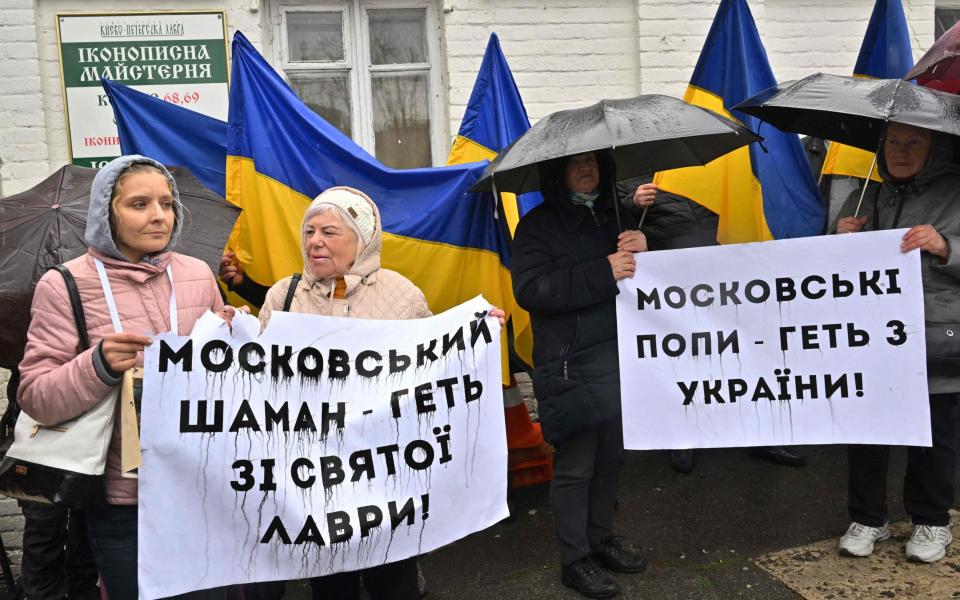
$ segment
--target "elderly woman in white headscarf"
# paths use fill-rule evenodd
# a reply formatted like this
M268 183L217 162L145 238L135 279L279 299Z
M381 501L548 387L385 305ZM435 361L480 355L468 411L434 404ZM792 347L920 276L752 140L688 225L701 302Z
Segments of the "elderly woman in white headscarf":
M269 288L259 315L261 328L265 328L274 310L365 319L413 319L431 316L424 294L410 281L398 273L380 267L382 234L379 211L373 201L359 190L347 187L334 187L325 191L310 204L303 218L301 237L304 268L301 280L289 276ZM418 598L416 558L411 558L356 572L343 573L311 579L313 596L340 600L359 599L359 581L361 577L372 600L414 600Z
M366 319L413 319L431 316L424 294L401 274L381 267L382 230L379 212L373 201L360 191L347 187L333 187L319 195L306 210L302 226L302 249L304 264L302 279L288 277L278 282L268 291L259 315L261 327L265 328L274 310ZM414 600L418 598L416 557L355 572L343 573L311 579L313 597L335 600L359 599L359 580L362 576L366 590L372 600ZM495 309L492 314L503 320L503 312Z
M373 201L360 191L347 187L335 187L329 189L315 199L305 213L302 226L302 247L304 270L301 281L295 283L291 277L281 280L271 287L259 314L262 328L266 326L273 310L282 310L291 285L295 286L289 310L293 312L372 319L411 319L431 316L424 294L412 283L399 273L381 267L380 261L382 234L379 211Z

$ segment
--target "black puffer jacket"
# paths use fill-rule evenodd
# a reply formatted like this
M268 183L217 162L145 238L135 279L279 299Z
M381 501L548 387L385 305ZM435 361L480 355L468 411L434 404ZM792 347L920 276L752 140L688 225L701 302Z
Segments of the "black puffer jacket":
M595 211L546 194L545 201L521 220L516 231L513 247L513 287L517 302L530 313L534 336L534 391L538 401L542 430L547 440L555 444L573 433L593 427L606 420L620 416L620 403L615 300L618 288L607 256L616 251L618 227L610 195L601 196ZM631 216L622 211L625 226L634 226Z
M649 250L667 250L717 245L717 233L719 218L717 214L685 197L658 190L654 203L648 210L641 228L647 239ZM639 186L652 181L651 177L639 177L625 180L617 184L618 194L622 205L633 211L633 196Z

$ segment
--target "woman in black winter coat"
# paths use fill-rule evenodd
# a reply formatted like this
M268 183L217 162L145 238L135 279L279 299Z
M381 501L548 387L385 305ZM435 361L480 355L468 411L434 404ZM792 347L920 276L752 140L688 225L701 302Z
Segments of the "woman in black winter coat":
M562 583L588 597L605 598L618 594L619 584L597 566L624 573L637 573L645 569L645 561L614 538L612 524L623 454L615 301L618 280L634 275L636 264L634 253L646 251L646 240L626 211L619 217L625 230L621 234L615 210L613 161L608 152L600 151L551 161L540 168L543 203L519 221L513 245L513 286L517 302L530 313L534 335L534 391L538 400L543 434L556 448L551 496L555 525L561 548Z

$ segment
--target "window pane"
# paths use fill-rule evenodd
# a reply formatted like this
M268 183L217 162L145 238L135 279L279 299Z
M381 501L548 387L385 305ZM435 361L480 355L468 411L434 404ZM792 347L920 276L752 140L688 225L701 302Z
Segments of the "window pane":
M340 61L344 60L343 16L341 12L287 12L287 23L288 53L290 62L319 62Z
M350 106L350 93L349 72L335 71L322 73L302 73L294 72L288 73L290 85L298 95L311 109L348 136L352 137Z
M431 166L431 157L428 72L411 73L375 73L372 77L372 84L376 156L385 165L396 168L410 168Z
M416 63L429 63L425 32L425 22L426 14L424 9L394 9L392 10L368 10L370 41L371 64L376 65Z
M960 20L960 9L936 8L935 11L935 40L940 37L955 24Z

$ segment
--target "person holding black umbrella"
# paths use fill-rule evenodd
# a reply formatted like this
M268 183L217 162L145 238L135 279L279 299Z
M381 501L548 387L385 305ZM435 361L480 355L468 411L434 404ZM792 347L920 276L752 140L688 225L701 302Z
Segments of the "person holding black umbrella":
M623 453L615 301L618 280L634 275L636 265L635 253L647 251L646 240L629 214L620 214L620 221L627 229L621 233L616 215L613 159L607 150L550 160L540 167L540 189L545 201L521 220L516 231L513 249L513 283L516 300L531 316L534 334L534 390L540 406L540 422L545 437L556 447L551 495L555 526L560 546L562 583L591 598L607 598L619 593L619 584L597 566L621 573L642 573L647 562L613 535L613 517Z
M960 171L953 161L953 136L918 127L892 122L886 129L877 163L883 183L871 183L862 200L860 191L853 192L841 211L834 230L841 233L910 227L900 244L903 252L920 250L927 332L928 376L933 447L910 447L904 489L904 505L913 522L913 532L905 548L908 560L929 563L942 559L951 540L949 509L953 506L956 461L954 409L960 389L960 373L950 361L939 361L933 348L938 328L931 329L931 322L960 323L960 229ZM857 557L870 556L876 543L890 537L886 500L889 446L849 445L849 511L852 522L839 543L840 554Z

